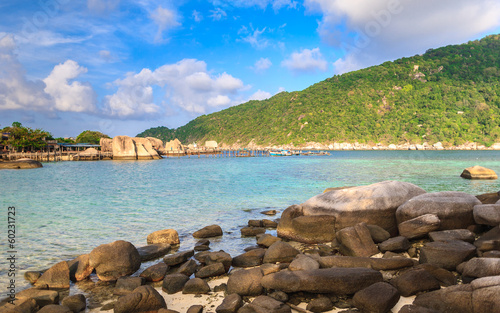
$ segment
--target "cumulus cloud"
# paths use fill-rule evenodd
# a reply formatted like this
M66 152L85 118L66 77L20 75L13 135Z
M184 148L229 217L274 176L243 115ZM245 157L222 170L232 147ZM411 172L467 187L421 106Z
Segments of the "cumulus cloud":
M342 48L349 55L354 55L359 66L365 66L395 58L424 52L427 48L433 48L450 44L457 44L477 37L500 26L500 2L493 0L479 0L475 1L461 0L443 0L439 1L427 0L414 1L404 0L383 0L379 1L363 0L354 2L347 0L305 0L304 5L309 11L322 13L323 17L318 26L318 32L324 41L330 45ZM353 64L352 56L350 60L345 59L340 62ZM347 29L341 33L338 29Z
M256 61L253 67L254 71L258 73L262 73L264 72L272 66L272 62L267 58L260 58L260 59Z
M74 80L76 78L87 71L84 67L79 66L75 61L69 60L62 64L56 65L48 77L43 80L38 80L32 81L27 79L25 71L23 67L19 62L14 52L16 48L16 44L12 35L7 35L0 39L0 110L15 110L56 111L89 112L95 110L95 94L91 86Z
M212 107L222 107L236 104L231 97L236 95L240 91L246 88L241 80L226 73L214 75L207 70L207 64L203 61L192 59L185 59L173 64L164 65L154 70L144 69L138 74L128 74L126 78L113 82L118 88L117 93L106 97L105 102L106 112L110 115L123 118L160 113L164 109L168 111L172 106L180 108L189 113L196 114L207 113ZM161 107L154 104L154 87L159 87L164 91L163 106Z
M319 48L315 48L311 50L309 49L304 49L300 52L293 52L289 58L282 61L281 65L287 68L295 73L313 73L317 71L326 71L328 68L328 64L321 53Z
M76 62L68 59L66 62L56 65L48 77L43 80L46 86L43 90L55 100L54 109L60 111L83 112L90 112L95 110L96 95L90 84L86 84L76 81L68 82L82 74L86 73L87 69L81 66Z
M163 32L168 31L173 28L177 27L181 25L178 21L177 14L172 10L164 8L160 4L150 15L150 17L155 23L158 27L158 31L155 40L158 41L163 41Z
M264 91L263 91L259 89L259 90L250 96L248 100L264 100L269 98L272 97L272 94L268 92Z

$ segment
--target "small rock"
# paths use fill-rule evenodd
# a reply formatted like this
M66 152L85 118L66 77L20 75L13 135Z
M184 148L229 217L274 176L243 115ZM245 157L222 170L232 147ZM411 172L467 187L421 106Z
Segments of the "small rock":
M152 286L148 285L137 287L133 292L119 298L114 306L114 313L127 313L146 312L157 311L162 308L167 308L165 301L162 295L155 290Z
M496 258L473 258L465 263L463 270L463 276L476 278L477 277L497 276L500 275L500 259Z
M221 263L214 263L212 264L211 264L201 268L196 272L195 277L200 278L206 278L218 276L222 275L226 273L225 270L224 265Z
M197 260L201 263L207 265L213 264L216 263L222 263L224 266L226 272L228 272L232 264L232 259L231 255L221 250L222 251L210 252L204 252L202 255L201 253L197 256Z
M166 229L162 230L156 231L147 236L147 244L151 244L164 243L172 245L176 245L180 244L180 242L177 231L173 229Z
M278 301L285 303L289 301L289 298L287 294L281 291L275 291L268 295L269 296L273 298Z
M485 233L479 238L474 242L474 247L475 245L480 252L495 250L500 250L500 227L498 226L497 226Z
M45 306L37 312L42 313L72 313L72 311L67 307L62 305L50 304L46 306Z
M297 249L294 248L289 244L282 241L277 241L268 248L265 254L263 259L263 263L275 263L279 262L286 263L292 262L296 255L300 253Z
M314 299L309 302L306 308L307 310L315 313L324 312L332 310L334 306L331 300L327 297L320 297L315 299Z
M279 224L274 221L266 219L263 219L262 222L262 226L266 228L277 228L278 225Z
M425 214L403 222L398 225L400 235L410 239L420 238L426 235L430 232L438 230L441 222L438 216L434 214Z
M500 204L483 204L481 205L476 205L473 211L474 219L477 224L493 226L498 226L500 223Z
M268 313L291 313L291 308L287 305L272 298L267 296L257 296L248 306L252 311L249 312L264 313L264 312Z
M348 227L338 231L336 235L339 242L341 244L340 249L343 255L351 256L368 257L379 253L379 251L374 243L369 230L365 223L360 223L352 227Z
M146 269L138 276L143 277L149 282L155 282L163 280L169 268L170 267L163 262L159 263L151 266Z
M37 305L41 307L45 306L49 304L54 304L59 303L59 293L54 290L42 290L34 288L30 288L21 291L16 294L16 298L31 298L35 300Z
M77 313L86 309L86 299L84 295L82 294L78 294L76 295L68 296L63 299L61 303L64 306L68 307L72 312Z
M241 235L244 236L255 236L259 234L265 233L265 228L261 227L245 227L241 229Z
M401 295L407 297L414 295L419 292L426 291L435 290L440 288L440 284L438 280L433 277L430 273L425 270L421 268L417 268L413 269L410 269L406 271L399 276L391 280L390 283L397 288Z
M154 244L150 244L146 246L137 249L141 258L141 261L144 262L151 260L153 260L161 257L165 255L170 251L171 247L171 245L167 243L156 243Z
M203 228L193 233L193 237L198 238L206 238L222 236L223 234L221 227L217 225L211 225Z
M238 294L234 293L225 297L222 303L216 308L216 312L219 313L236 313L239 308L243 306L243 302L242 298Z
M139 277L120 277L117 281L115 287L113 291L113 294L118 295L123 295L131 293L133 291L140 286L144 285L145 282L145 278Z
M196 261L192 259L191 259L184 263L178 268L177 273L183 274L189 277L190 276L193 274L194 274L198 267L198 265Z
M24 278L32 284L33 284L39 279L42 274L41 272L37 271L26 271L24 274Z
M194 305L190 306L186 312L187 313L202 313L203 311L203 306L201 305Z
M260 249L255 249L244 253L240 255L233 258L232 261L232 265L235 267L252 267L261 265L263 261L263 258L266 252L266 249L264 249L258 248Z
M275 210L265 210L267 211L262 211L261 214L268 215L276 215L277 213L277 211Z
M185 262L191 258L194 254L194 250L189 250L187 251L179 252L172 255L168 255L163 258L164 263L169 266L174 266Z
M484 167L479 166L475 166L464 169L461 175L459 175L463 178L468 179L491 179L493 180L498 178L497 174L492 170Z
M289 270L293 271L306 270L311 270L318 269L320 266L318 262L307 255L300 254L296 256L296 258L290 263L289 268Z
M416 267L417 268L421 268L425 270L429 273L440 282L440 285L444 287L452 286L457 284L457 279L453 273L449 271L439 267L427 263L425 264L421 264Z
M261 282L263 276L262 272L260 268L254 268L247 270L242 270L231 272L227 283L228 289L228 294L232 294L235 293L241 296L257 296L263 293L263 288Z
M182 291L183 294L206 294L210 292L210 288L207 282L200 278L194 278L187 281Z
M269 247L274 243L277 241L281 241L281 238L274 236L270 234L263 234L257 236L257 244L260 246Z
M184 288L184 286L189 279L189 277L183 274L172 274L165 276L165 277L162 284L162 290L168 294L172 294L176 293L180 291Z
M248 226L251 227L263 227L263 225L262 220L249 220L248 222Z
M65 260L56 264L42 274L42 276L35 282L35 286L40 286L47 285L49 289L68 289L70 286L70 273L68 264Z
M385 282L380 282L372 285L364 289L359 291L354 295L353 299L353 303L356 308L363 312L378 313L385 313L390 311L398 302L400 298L400 295L397 289L390 284Z
M367 225L368 228L370 232L370 234L372 238L375 243L380 243L387 240L391 237L390 233L381 227L376 225Z
M74 259L70 261L68 261L68 265L70 272L70 277L71 281L75 282L84 280L84 279L88 278L93 271L93 267L90 266L89 259L90 255L88 254L84 254L86 255L81 255Z
M379 244L378 248L383 252L389 251L394 252L402 252L406 251L411 247L410 243L407 238L402 236L397 236L399 237L394 237L387 240Z
M449 270L455 270L458 265L463 262L468 260L476 255L476 247L469 243L462 241L458 241L448 241L444 242L440 241L430 242L426 243L420 250L420 256L419 263L427 263Z
M433 241L444 241L459 240L471 243L474 242L475 237L474 233L467 229L458 229L454 230L448 230L433 232L428 233L430 239Z

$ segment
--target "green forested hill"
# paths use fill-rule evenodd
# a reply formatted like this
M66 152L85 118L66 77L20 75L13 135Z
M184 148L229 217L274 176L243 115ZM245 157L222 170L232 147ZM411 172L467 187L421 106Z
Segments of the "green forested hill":
M311 141L323 143L342 142L381 143L431 143L440 142L456 145L469 141L479 142L487 145L500 140L500 34L469 43L428 50L425 54L384 63L380 65L332 77L298 92L283 92L263 101L252 101L208 115L200 116L187 124L174 130L162 127L148 129L137 136L152 136L167 140L177 138L184 143L196 141L213 140L230 144L239 140L241 144L246 144L253 139L256 144L300 144Z

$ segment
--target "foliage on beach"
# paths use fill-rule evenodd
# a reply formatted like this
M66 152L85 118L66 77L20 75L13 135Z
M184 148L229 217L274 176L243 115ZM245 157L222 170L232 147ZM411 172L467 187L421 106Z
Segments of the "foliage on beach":
M429 50L424 54L405 58L341 75L336 75L299 92L282 92L269 99L261 101L252 101L211 114L201 116L176 129L158 127L147 130L137 136L150 136L168 140L177 138L184 142L214 140L228 144L239 143L246 144L253 140L257 144L292 144L299 145L311 141L325 143L337 142L384 143L434 143L440 141L444 144L459 145L465 142L479 142L488 146L500 139L500 35L492 35L476 41Z
M79 134L76 139L75 138L76 143L100 144L100 139L103 138L110 138L109 136L98 131L94 131L86 130Z
M11 126L6 127L1 130L2 133L9 133L8 137L4 140L3 140L2 144L11 146L15 149L24 151L29 150L38 150L46 146L46 138L51 138L50 133L41 129L32 129L28 127L24 127L20 122L13 122Z

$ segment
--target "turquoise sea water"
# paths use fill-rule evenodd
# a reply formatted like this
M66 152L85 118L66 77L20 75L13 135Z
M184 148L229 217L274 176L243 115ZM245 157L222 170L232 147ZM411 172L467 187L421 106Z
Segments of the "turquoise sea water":
M68 260L78 255L89 252L98 245L121 239L129 241L138 246L146 245L146 235L157 230L171 228L178 230L181 239L181 249L191 249L195 242L190 234L206 225L220 224L225 233L222 238L214 241L211 246L213 250L223 249L234 256L242 252L243 247L255 244L255 239L240 238L239 230L250 219L266 218L260 211L272 208L281 211L290 205L300 203L330 187L361 185L387 180L399 180L414 183L429 192L451 190L468 192L475 195L500 190L500 181L471 181L458 177L464 168L475 165L481 165L500 172L500 151L333 151L331 156L310 156L242 158L174 158L152 161L113 161L44 163L44 168L31 170L0 170L0 207L2 218L0 245L1 261L0 276L1 294L6 295L7 278L7 207L16 206L16 240L18 280L16 286L19 290L28 286L21 277L24 271L47 268L61 260Z

